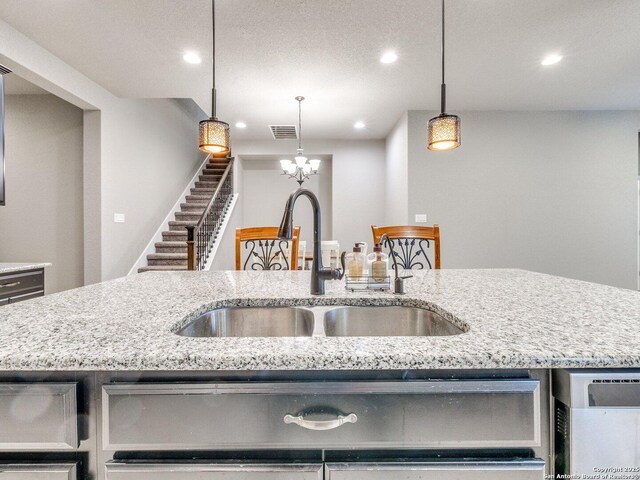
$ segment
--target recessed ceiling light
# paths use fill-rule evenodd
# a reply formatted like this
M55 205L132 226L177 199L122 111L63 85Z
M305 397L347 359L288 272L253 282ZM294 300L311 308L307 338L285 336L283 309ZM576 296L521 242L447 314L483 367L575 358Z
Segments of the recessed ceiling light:
M238 122L234 125L238 128L244 129L247 126L245 122L240 121Z
M541 63L543 66L547 66L555 64L561 61L563 57L562 55L555 54L551 54L544 58Z
M202 58L195 52L186 52L183 56L183 60L191 64L198 64L202 63Z
M396 53L394 52L386 52L381 56L380 61L381 63L388 64L392 63L396 61L398 57Z
M366 125L365 123L361 121L357 121L354 125L354 128L359 129L363 129L367 126Z

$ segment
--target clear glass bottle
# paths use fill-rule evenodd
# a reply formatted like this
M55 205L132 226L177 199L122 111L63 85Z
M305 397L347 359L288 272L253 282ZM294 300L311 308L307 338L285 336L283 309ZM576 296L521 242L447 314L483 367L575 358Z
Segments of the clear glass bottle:
M375 244L373 251L367 257L367 265L370 276L377 282L383 282L388 275L389 267L389 258L387 254L382 251L382 244Z
M348 253L345 257L346 273L349 277L357 277L361 276L366 275L366 258L359 243L356 243L354 247L352 252Z

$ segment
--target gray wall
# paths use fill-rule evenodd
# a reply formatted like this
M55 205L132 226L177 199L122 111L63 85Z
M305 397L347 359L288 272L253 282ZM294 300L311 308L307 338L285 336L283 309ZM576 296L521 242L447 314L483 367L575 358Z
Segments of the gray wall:
M293 180L281 174L279 159L274 157L266 158L243 158L243 165L244 169L242 190L243 204L242 214L244 226L278 226L282 219L285 203L289 195L298 188L298 184ZM311 177L303 183L303 187L315 193L320 201L323 218L321 235L323 240L332 240L332 163L330 157L322 160L319 174ZM313 213L311 204L307 199L301 198L296 204L294 218L295 224L301 226L301 239L306 241L307 251L311 251L313 240ZM310 159L316 156L308 154Z
M331 216L323 211L323 228L327 229L331 223L331 238L340 241L341 250L350 249L353 243L363 240L371 244L371 225L384 223L385 212L385 142L381 140L349 141L345 140L315 140L304 140L305 152L331 156L332 160L331 184ZM296 141L238 141L233 144L234 155L242 157L256 155L292 155L297 147ZM271 195L270 185L266 183L261 190L262 195ZM280 199L284 207L287 195ZM243 209L252 208L245 204ZM295 182L290 190L295 190ZM305 200L300 199L300 207Z
M102 223L102 281L125 275L137 259L205 157L197 148L197 122L205 116L192 100L158 99L119 99L111 108L103 110L101 116L102 138L101 195ZM125 213L125 223L114 223L114 213Z
M83 155L83 112L78 108L52 95L8 95L6 99L6 205L0 208L0 262L50 262L54 265L46 270L46 288L48 294L83 285Z
M384 223L388 225L404 225L408 220L408 114L405 112L388 135L386 140L385 197L385 218Z
M418 213L426 213L430 224L439 223L442 229L442 268L516 267L627 288L637 288L638 197L637 187L639 112L458 112L462 119L462 146L454 151L436 153L427 151L425 144L426 121L436 112L410 111L408 131L409 218Z

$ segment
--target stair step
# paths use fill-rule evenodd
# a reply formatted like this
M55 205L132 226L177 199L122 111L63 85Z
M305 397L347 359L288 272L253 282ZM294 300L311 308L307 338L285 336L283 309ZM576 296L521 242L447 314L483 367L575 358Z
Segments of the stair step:
M141 273L149 271L187 271L187 265L154 265L152 266L141 267L138 269L138 273Z
M187 195L185 198L187 202L200 203L202 203L207 204L211 198L211 195Z
M194 212L189 211L191 212L176 212L175 215L176 220L183 221L191 221L195 222L199 221L202 215L202 213Z
M186 241L168 241L156 242L155 245L156 253L187 253L187 245Z
M199 180L201 182L209 182L213 183L218 184L221 177L220 175L200 175Z
M195 183L195 187L198 188L210 189L213 191L215 191L216 186L217 188L218 182L216 181L196 181Z
M169 223L169 227L171 231L179 231L184 230L186 233L186 226L191 225L195 225L197 224L197 220L189 221L183 221L177 220L179 221L170 221Z
M151 254L147 256L148 260L148 266L171 265L187 265L187 253L157 253L155 254Z
M208 204L207 202L188 202L186 203L181 203L180 205L181 211L186 212L186 211L203 213Z
M168 242L176 242L178 241L183 242L187 242L187 234L186 230L180 230L176 231L170 230L172 231L165 231L162 233L163 241Z
M191 193L194 195L208 195L209 199L214 194L215 190L216 189L210 188L201 188L196 186L196 188L191 188Z
M210 168L206 168L202 170L201 174L202 176L213 177L222 177L223 173L224 173L224 169Z

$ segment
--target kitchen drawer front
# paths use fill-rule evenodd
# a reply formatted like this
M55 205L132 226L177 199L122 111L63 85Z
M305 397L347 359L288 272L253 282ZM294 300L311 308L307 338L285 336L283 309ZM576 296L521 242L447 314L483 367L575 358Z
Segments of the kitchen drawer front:
M103 386L103 441L107 450L187 450L191 449L274 448L300 449L317 448L483 448L535 447L540 444L540 389L538 380L474 380L395 382L332 382L181 384L115 384Z
M8 298L35 291L44 290L44 270L35 270L37 271L18 272L0 276L0 298Z
M3 480L77 480L76 463L39 463L37 464L0 464L0 478Z
M397 462L385 463L328 463L325 467L325 480L387 480L391 479L414 480L544 480L544 460L506 460L502 460L462 461L451 461L416 463Z
M8 299L10 304L11 303L15 303L28 300L35 298L44 296L44 290L39 290L39 291L23 294L13 296Z
M38 450L73 449L78 447L76 383L0 383L0 451L13 450Z
M322 464L268 464L234 463L215 464L193 463L150 463L140 462L136 463L118 462L111 462L106 464L106 480L247 480L251 479L260 480L323 480L323 471Z

